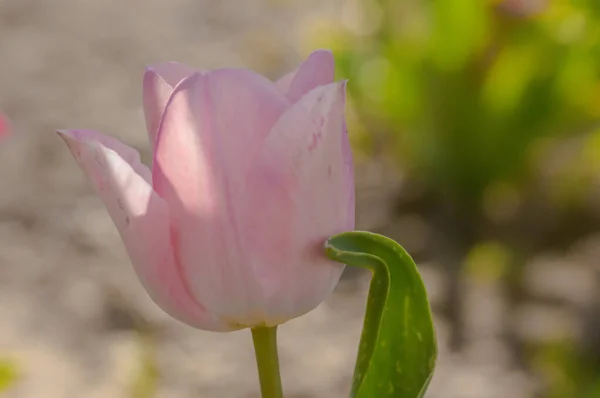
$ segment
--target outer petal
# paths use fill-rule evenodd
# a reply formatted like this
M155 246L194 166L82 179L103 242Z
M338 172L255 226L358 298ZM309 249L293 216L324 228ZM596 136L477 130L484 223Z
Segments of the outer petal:
M167 105L160 128L155 154L153 176L154 188L169 204L172 214L176 245L187 281L199 302L218 315L240 325L252 325L262 317L257 311L262 307L262 293L256 283L240 237L238 214L239 203L243 201L242 177L253 154L258 151L266 135L287 106L287 100L278 91L273 83L249 71L237 70L222 70L205 74L196 74L187 78L177 86Z
M147 67L143 79L143 103L146 120L147 129L149 136L151 148L154 150L155 142L159 124L166 104L175 86L186 77L197 71L195 69L186 65L174 62L166 62Z
M91 131L72 130L59 132L105 205L123 240L137 274L153 300L164 310L177 319L192 326L207 330L221 331L232 330L230 326L219 321L196 302L190 294L181 277L173 250L169 224L169 212L167 204L152 189L150 183L150 171L140 162L138 152L110 137Z
M267 292L268 323L276 323L304 313L316 307L335 286L344 267L329 260L322 254L322 244L331 235L354 228L354 191L352 159L344 121L345 83L337 83L316 88L291 107L276 124L266 141L248 179L248 191L246 217L248 231L255 231L246 235L248 247L255 247L252 260L263 288Z
M297 70L286 75L276 82L277 85L282 92L285 93L290 102L295 102L317 86L333 83L334 79L335 67L333 55L329 50L316 50L310 54L306 60L301 64Z

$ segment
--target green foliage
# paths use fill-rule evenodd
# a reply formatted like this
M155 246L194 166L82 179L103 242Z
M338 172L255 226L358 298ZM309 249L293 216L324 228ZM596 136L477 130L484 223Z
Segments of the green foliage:
M575 345L572 341L564 340L543 343L530 347L533 365L549 387L547 397L552 398L576 397L587 398L600 398L600 376L598 365Z
M437 353L436 338L426 291L416 266L410 256L394 241L383 236L367 232L347 232L332 237L325 244L326 253L331 259L350 265L369 269L373 274L369 292L365 319L355 369L351 396L355 398L422 398L433 374Z
M8 389L18 380L19 374L16 364L14 362L7 359L0 359L0 393Z
M369 131L369 136L379 140L413 175L427 183L431 190L455 199L474 203L480 200L486 188L497 181L526 182L530 173L531 155L539 139L579 132L600 119L600 3L595 0L579 1L556 0L531 15L516 6L510 11L498 1L482 0L406 0L362 0L360 13L377 17L366 18L370 28L365 34L365 26L340 24L328 43L320 42L335 49L339 78L350 78L349 90L359 118Z

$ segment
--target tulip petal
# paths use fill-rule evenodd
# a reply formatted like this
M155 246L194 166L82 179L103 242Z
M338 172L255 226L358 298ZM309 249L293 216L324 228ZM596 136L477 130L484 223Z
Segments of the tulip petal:
M192 67L175 62L165 62L147 67L143 79L143 103L146 120L146 124L150 142L151 149L154 150L158 127L166 104L175 86L186 77L196 72Z
M288 91L289 92L291 84L298 71L297 69L293 71L286 74L275 82L276 85L281 92L287 96Z
M152 189L149 169L141 163L138 152L115 139L93 131L71 130L59 132L105 205L123 240L136 272L150 296L161 308L175 318L192 326L207 330L221 331L232 330L231 326L221 322L209 313L194 300L182 279L173 249L168 206Z
M154 160L153 181L156 192L168 202L171 210L178 251L186 278L197 300L212 312L239 325L249 325L261 318L256 309L261 308L262 294L257 284L253 282L253 273L240 242L237 209L243 198L242 176L252 154L260 149L260 145L287 105L287 100L277 90L273 83L248 71L234 70L221 70L205 74L196 74L185 79L175 89L166 107L159 132Z
M223 154L227 158L226 162L230 167L228 171L228 178L236 177L239 171L245 172L249 161L254 158L272 128L289 105L288 101L271 81L260 75L249 70L239 69L221 69L209 73L207 82L211 97L214 127L218 133Z
M290 102L294 103L310 91L318 86L333 83L334 79L335 67L333 54L327 50L317 50L312 52L296 71L290 73L278 80L276 84L283 93L285 93Z
M322 244L331 235L354 228L354 200L353 165L344 118L345 94L345 83L335 83L316 88L298 101L285 113L274 127L266 141L248 179L247 193L246 223L257 231L253 234L247 234L247 245L255 249L252 261L268 300L269 318L275 322L291 312L297 316L317 306L335 286L343 270L342 266L327 259L322 253Z

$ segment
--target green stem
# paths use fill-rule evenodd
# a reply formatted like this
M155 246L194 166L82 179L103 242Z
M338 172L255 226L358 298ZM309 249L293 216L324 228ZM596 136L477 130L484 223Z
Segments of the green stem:
M262 398L282 398L283 396L280 376L276 334L277 330L277 326L272 327L259 327L251 329L252 333L259 376Z

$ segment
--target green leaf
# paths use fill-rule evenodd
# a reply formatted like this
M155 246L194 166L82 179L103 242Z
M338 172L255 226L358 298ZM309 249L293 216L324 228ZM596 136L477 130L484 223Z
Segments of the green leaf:
M369 232L354 231L340 234L332 237L325 244L325 250L328 257L344 264L370 269L373 275L370 286L363 329L356 363L351 394L352 398L422 398L432 377L437 355L436 337L426 291L416 266L411 258L401 246L389 238Z

